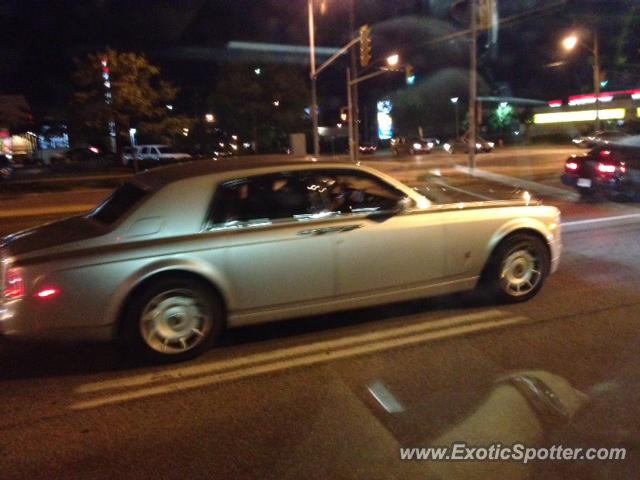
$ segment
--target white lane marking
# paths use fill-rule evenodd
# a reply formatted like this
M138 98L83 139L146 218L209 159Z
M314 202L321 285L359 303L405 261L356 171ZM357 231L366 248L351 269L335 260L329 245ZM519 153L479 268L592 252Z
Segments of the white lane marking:
M154 396L192 389L245 378L306 366L330 362L335 360L364 355L392 349L414 345L446 338L451 338L468 334L501 328L530 321L528 317L516 316L510 318L486 321L482 323L467 325L413 335L366 344L340 350L330 351L274 362L233 371L199 377L193 379L130 391L73 403L70 408L76 410L89 409Z
M389 390L380 380L377 380L368 385L368 390L377 402L389 413L399 413L405 411L404 407Z
M313 343L294 347L280 349L269 352L255 354L228 360L218 360L197 365L160 371L156 373L144 374L116 379L85 384L75 389L76 393L91 393L105 390L140 386L151 383L172 380L178 380L187 377L206 374L248 366L255 364L322 351L352 346L357 344L421 332L441 329L486 319L504 317L509 313L499 310L487 310L485 311L461 315L369 333Z
M569 227L583 225L602 223L612 223L624 220L636 219L640 219L640 213L635 214L626 214L622 215L612 216L597 218L593 218L581 220L562 222L562 227Z
M459 171L476 177L483 178L508 185L516 186L540 193L556 197L571 199L575 199L580 196L576 193L564 189L546 185L536 182L515 177L497 174L492 172L476 168L472 171L467 167L456 164L455 169Z

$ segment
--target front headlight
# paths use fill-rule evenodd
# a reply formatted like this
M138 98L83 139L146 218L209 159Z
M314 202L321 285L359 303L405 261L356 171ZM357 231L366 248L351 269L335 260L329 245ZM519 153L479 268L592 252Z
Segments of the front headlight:
M432 142L428 142L427 144L428 148L432 148L434 147L434 143Z
M450 151L451 149L451 147L449 143L446 143L443 145L443 149L446 151Z
M421 150L422 148L422 144L418 143L414 143L413 146L414 149L417 150Z
M483 146L479 143L476 143L476 148L479 149Z
M493 142L488 142L488 144L490 148L494 148L495 147L495 143Z

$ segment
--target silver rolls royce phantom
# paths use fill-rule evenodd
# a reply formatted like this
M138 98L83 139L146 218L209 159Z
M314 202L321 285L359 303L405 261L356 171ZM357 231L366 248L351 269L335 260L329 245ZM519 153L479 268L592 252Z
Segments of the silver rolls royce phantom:
M527 201L454 203L438 202L373 169L344 163L228 161L181 164L140 174L119 188L92 212L10 235L2 241L2 291L0 305L0 335L10 337L84 339L121 338L130 349L158 358L182 359L196 355L217 341L224 328L356 308L472 289L480 286L500 301L524 301L535 295L558 264L561 248L559 210Z

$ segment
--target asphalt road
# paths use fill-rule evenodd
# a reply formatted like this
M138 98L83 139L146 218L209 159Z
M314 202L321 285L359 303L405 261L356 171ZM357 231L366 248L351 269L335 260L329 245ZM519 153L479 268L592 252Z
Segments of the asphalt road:
M640 325L640 219L637 205L606 202L582 203L568 191L546 190L541 182L543 201L560 206L564 214L564 256L559 270L532 301L518 305L492 305L472 296L451 296L229 331L221 346L195 361L173 366L143 366L128 364L110 345L12 345L0 347L0 478L265 478L341 478L366 479L445 478L517 478L531 469L511 463L471 464L472 470L461 473L449 465L399 461L399 447L426 446L450 435L481 444L518 438L535 438L539 433L529 416L516 409L479 410L501 376L516 370L543 370L559 376L590 396L636 376ZM417 185L429 174L429 186L439 185L450 194L500 197L512 193L513 185L465 175L446 159L433 155L395 162L373 159L381 168ZM32 197L24 204L13 203L15 210L32 209L29 217L0 218L0 228L4 234L22 222L36 223L42 220L36 210L48 206ZM635 397L622 398L610 410L633 426L637 420ZM68 205L80 205L107 192L81 192ZM559 154L547 152L539 162L562 164ZM489 163L500 159L488 156L481 168L496 172ZM500 176L518 174L502 169Z

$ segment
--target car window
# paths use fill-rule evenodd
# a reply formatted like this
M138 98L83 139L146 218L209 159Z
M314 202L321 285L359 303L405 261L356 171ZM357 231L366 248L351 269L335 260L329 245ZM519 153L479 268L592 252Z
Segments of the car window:
M143 155L145 155L149 153L149 148L147 147L143 147L140 152Z
M160 153L165 154L177 153L175 149L167 146L168 147L160 147L157 149Z
M126 183L114 191L110 197L95 209L90 216L100 223L107 225L111 225L124 216L128 212L146 196L147 192L138 186L131 183Z
M308 180L310 190L322 193L326 208L329 212L337 214L382 212L394 210L402 200L406 198L405 194L394 187L371 175L360 172L353 172L329 171L311 175Z
M223 226L240 226L263 225L274 220L301 220L309 218L316 214L321 213L324 207L307 187L305 181L299 174L289 173L259 176L227 182L219 187L215 195L211 218L209 222L210 227Z

